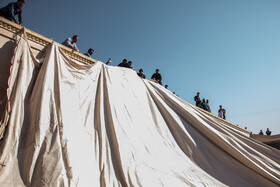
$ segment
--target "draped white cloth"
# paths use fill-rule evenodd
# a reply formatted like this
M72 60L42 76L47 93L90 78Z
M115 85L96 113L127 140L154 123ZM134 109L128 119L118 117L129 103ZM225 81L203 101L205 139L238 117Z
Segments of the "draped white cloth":
M4 137L0 142L0 187L23 186L78 186L82 187L93 186L136 186L151 187L164 186L168 187L191 186L280 186L280 151L258 142L236 128L232 128L222 121L198 109L194 106L182 100L160 85L138 77L135 71L125 68L108 66L100 62L90 65L72 60L67 56L54 44L48 47L41 61L35 59L24 36L19 41L13 58L8 91L8 102L5 115L5 119L2 123L6 128Z

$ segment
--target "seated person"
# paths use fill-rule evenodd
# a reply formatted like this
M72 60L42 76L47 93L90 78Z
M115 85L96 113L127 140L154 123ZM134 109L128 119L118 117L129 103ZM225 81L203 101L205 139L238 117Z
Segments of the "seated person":
M267 128L266 135L270 136L271 134L271 130L270 132L269 128Z
M79 51L76 44L79 38L78 39L78 35L74 35L72 38L68 38L61 44L64 45L74 50L79 52Z
M128 59L123 59L123 61L117 66L122 67L128 67L127 60Z
M146 77L143 73L143 69L141 69L140 68L139 73L137 73L139 77L143 78L144 80Z
M89 56L87 57L91 57L92 53L93 54L94 51L91 47L86 54L85 52L84 55Z
M161 80L162 82L162 77L160 73L159 74L159 69L156 69L156 73L153 74L151 78L152 79L159 83L161 86L162 84Z
M132 61L130 61L126 64L128 64L128 68L129 68L133 69L132 65Z

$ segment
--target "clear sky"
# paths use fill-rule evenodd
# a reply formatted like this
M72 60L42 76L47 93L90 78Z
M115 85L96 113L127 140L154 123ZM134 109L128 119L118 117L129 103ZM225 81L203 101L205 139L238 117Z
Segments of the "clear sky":
M79 0L49 0L45 1L27 0L23 10L23 22L24 26L56 41L61 42L75 34L79 35L78 47L81 52L86 52L88 48L94 48L93 58L105 62L110 57L114 66L119 64L123 58L133 61L133 68L143 68L146 75L149 79L157 67L163 76L163 84L168 84L170 90L175 92L183 99L194 104L194 96L198 90L201 94L201 98L209 99L212 113L217 114L220 103L227 111L227 120L246 128L254 133L258 133L261 128L264 132L268 126L274 135L280 133L280 78L280 0L274 0ZM0 0L1 7L7 4L9 0Z

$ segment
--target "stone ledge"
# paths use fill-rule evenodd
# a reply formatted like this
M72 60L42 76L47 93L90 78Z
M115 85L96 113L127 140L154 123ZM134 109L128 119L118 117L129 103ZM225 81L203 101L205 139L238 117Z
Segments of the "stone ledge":
M4 18L0 17L0 28L4 29L14 34L19 35L25 32L26 34L27 39L40 45L45 46L46 46L52 43L54 41L41 35L23 27ZM62 50L65 53L71 58L87 64L92 64L97 62L97 60L91 58L81 53L74 51L71 49L67 47L56 42L55 42Z

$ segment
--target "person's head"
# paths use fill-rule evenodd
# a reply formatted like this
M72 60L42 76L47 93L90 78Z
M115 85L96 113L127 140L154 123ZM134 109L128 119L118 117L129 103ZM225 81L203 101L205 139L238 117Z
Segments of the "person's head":
M222 109L222 105L218 106L221 108L219 109Z
M139 69L139 73L142 74L143 74L143 69Z
M197 92L197 96L201 95L200 94L200 92Z
M130 67L132 65L132 61L129 61L128 64Z
M159 69L156 69L156 73L159 73Z
M123 63L127 63L127 59L123 59L122 63L123 61Z
M77 42L79 38L78 35L74 35L72 38L74 44L75 43Z
M94 51L91 47L88 51L89 54L92 55Z
M262 130L259 131L262 132Z
M269 131L269 128L267 128L267 131Z
M207 98L206 103L209 103L209 100Z
M165 88L168 89L168 85L165 85Z
M25 2L24 0L18 0L17 2L17 6L20 8L22 8L24 6Z
M204 97L202 101L205 102L205 101Z

